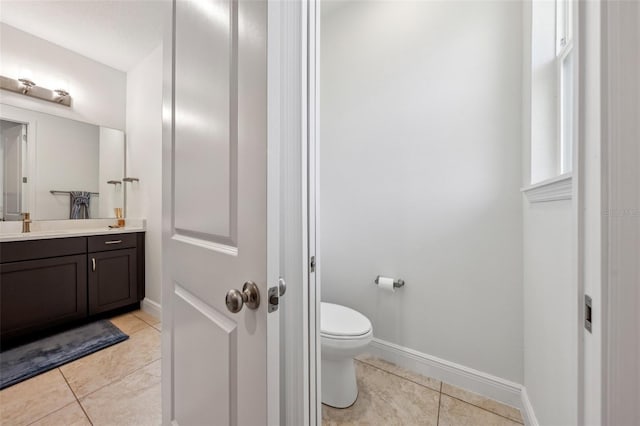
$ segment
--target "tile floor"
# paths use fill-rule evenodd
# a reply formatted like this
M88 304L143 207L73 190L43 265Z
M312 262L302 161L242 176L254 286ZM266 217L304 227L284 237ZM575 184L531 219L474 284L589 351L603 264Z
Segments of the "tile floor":
M8 388L0 392L0 425L78 426L83 425L126 426L160 425L161 421L160 366L160 321L141 310L110 319L113 323L130 336L128 340ZM323 426L351 425L500 426L518 426L523 423L520 412L516 409L434 379L413 373L380 359L365 355L357 358L356 364L360 393L355 405L346 409L336 409L323 405Z
M23 425L53 426L90 425L120 426L129 425L157 425L161 424L160 335L160 324L159 320L142 311L135 311L110 319L114 324L131 337L125 341L0 391L0 425L18 426Z
M354 405L346 409L337 409L323 405L323 426L364 425L494 426L519 426L523 424L522 417L518 409L508 406L437 380L410 372L390 363L364 354L356 359L356 365L359 396Z

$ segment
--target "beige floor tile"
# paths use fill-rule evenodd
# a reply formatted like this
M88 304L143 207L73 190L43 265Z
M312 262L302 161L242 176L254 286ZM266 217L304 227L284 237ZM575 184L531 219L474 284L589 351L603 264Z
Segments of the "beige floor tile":
M131 335L129 339L125 341L75 361L60 368L76 395L80 398L151 363L156 360L160 359L160 333L152 327L148 327Z
M495 414L475 406L451 397L445 394L441 394L441 400L439 418L439 426L520 426L520 424L504 417Z
M58 369L55 369L0 391L0 424L16 426L29 424L75 401L75 398L64 378Z
M485 397L480 395L454 386L443 382L442 392L448 395L477 406L520 423L524 423L521 413L518 409Z
M130 335L134 333L149 327L149 324L137 317L130 313L128 313L110 319L110 321L124 333Z
M351 407L344 409L337 409L322 405L323 425L436 425L438 412L439 393L433 390L366 364L356 361L356 365L359 393L358 399Z
M80 400L94 426L109 425L119 426L130 425L161 425L161 362L157 360L148 366L104 387Z
M382 359L366 354L364 354L357 357L356 359L404 378L437 391L440 391L441 382L438 380L412 372Z
M61 409L50 414L36 422L30 425L31 426L91 426L91 423L78 403L79 402L74 402Z
M154 325L160 323L160 319L142 310L136 310L138 311L134 311L131 313L148 324L153 326Z
M153 327L159 331L162 331L162 323L160 322L161 323L154 324Z

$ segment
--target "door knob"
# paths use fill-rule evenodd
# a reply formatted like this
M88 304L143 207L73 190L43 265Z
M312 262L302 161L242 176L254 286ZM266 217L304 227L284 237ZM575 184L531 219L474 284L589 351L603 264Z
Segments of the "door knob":
M225 300L226 305L229 311L233 313L237 313L241 311L242 307L245 305L250 309L254 310L258 308L260 303L260 295L258 287L253 281L248 281L244 283L242 291L234 289L229 290L226 295Z

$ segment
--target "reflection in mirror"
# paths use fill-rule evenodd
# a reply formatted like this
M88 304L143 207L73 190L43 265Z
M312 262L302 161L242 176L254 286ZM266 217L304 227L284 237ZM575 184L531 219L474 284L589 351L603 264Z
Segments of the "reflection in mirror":
M21 220L21 213L26 211L23 202L23 186L27 185L23 181L23 172L24 168L23 161L26 157L26 136L26 125L22 123L18 123L10 121L0 120L0 166L2 169L0 172L0 189L3 195L0 201L2 208L2 220Z
M115 218L114 209L124 207L124 189L121 181L124 176L125 140L123 132L61 117L1 104L0 121L1 157L0 188L2 192L2 220L21 220L22 213L30 212L33 220L48 220L102 218Z

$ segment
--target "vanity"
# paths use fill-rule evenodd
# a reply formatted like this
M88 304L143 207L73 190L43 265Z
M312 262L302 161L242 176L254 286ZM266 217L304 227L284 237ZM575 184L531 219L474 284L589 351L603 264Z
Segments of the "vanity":
M69 230L57 233L52 232L22 236L18 234L14 237L0 237L0 337L3 343L92 318L127 307L137 307L144 296L144 256L145 244L143 228L132 227L124 230Z
M121 311L137 308L145 295L145 220L126 219L126 227L114 228L126 204L127 190L137 191L139 179L127 176L125 164L126 140L123 131L60 116L0 103L0 166L4 171L0 176L0 340L3 348L59 329L102 317L112 316Z

